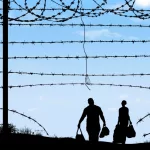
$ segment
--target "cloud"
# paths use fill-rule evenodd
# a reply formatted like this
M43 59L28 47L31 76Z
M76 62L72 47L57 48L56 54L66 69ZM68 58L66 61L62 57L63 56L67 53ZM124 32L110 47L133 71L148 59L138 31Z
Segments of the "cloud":
M100 39L100 37L105 37L109 38L113 39L111 38L115 39L113 38L118 38L128 40L139 40L139 38L134 36L124 36L119 33L115 32L112 32L107 29L103 29L101 30L94 30L86 31L85 33L85 37L90 40L93 40ZM84 36L84 31L78 31L76 32L75 33L81 36Z
M139 38L134 36L129 36L128 39L131 40L139 40Z
M108 108L108 111L113 112L115 112L119 109L115 108Z
M96 30L86 31L85 34L86 38L90 39L91 40L92 40L102 37L116 38L123 37L118 33L109 31L108 29L104 29L100 30ZM82 31L77 31L76 33L81 36L84 36L84 32Z
M139 103L140 102L141 102L143 101L139 98L135 99L135 101Z
M122 94L124 95L120 95L119 98L120 99L127 99L128 97L128 95L126 94Z
M135 5L139 7L144 7L142 8L150 7L150 0L136 0Z
M37 110L39 108L31 108L27 110L30 112L32 112Z
M145 103L150 104L150 100L140 99L142 98L136 98L135 101L137 103Z
M131 21L138 23L143 22L143 19L135 18L130 18Z
M41 101L45 99L44 98L43 96L39 96L41 97L39 98Z

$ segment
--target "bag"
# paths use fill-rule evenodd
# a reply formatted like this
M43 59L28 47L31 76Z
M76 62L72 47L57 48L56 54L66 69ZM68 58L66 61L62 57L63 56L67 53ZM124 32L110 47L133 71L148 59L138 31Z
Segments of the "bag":
M136 136L136 133L132 124L128 124L130 125L127 127L127 135L125 135L129 138L132 138Z
M109 131L108 127L104 126L102 129L101 133L100 134L100 138L102 138L109 135Z
M113 143L122 143L122 138L120 125L117 124L114 130L113 139Z
M82 133L81 128L78 128L76 134L76 140L78 141L82 141L80 142L85 141L85 139ZM78 130L80 129L81 134L78 134Z

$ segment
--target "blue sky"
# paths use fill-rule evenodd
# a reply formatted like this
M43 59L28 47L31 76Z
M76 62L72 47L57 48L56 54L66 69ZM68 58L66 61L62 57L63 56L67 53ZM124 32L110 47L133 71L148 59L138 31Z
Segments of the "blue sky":
M149 126L150 120L148 116L143 122L136 125L137 120L146 115L149 111L150 99L149 101L150 91L146 89L135 88L106 86L89 86L90 90L85 86L76 85L78 86L65 85L67 86L51 86L16 88L9 89L9 109L13 109L32 117L44 126L48 132L50 136L66 137L75 137L78 121L79 120L83 110L87 105L87 100L90 96L95 100L95 104L102 108L106 121L107 126L110 130L110 135L100 140L112 142L113 138L113 131L117 122L118 116L118 110L121 105L121 100L126 99L130 114L131 119L137 133L136 138L131 139L127 139L127 143L143 142L149 139L148 135L145 139L142 135L150 132ZM42 26L44 27L36 26L31 27L27 26L9 26L9 41L50 41L73 40L84 40L83 33L83 27L69 27L71 26L61 27L55 26L54 27ZM14 71L19 71L43 73L80 73L85 74L85 59L78 60L74 59L66 60L68 59L41 59L37 60L33 59L21 59L13 60L9 60L9 70ZM149 66L150 61L149 58L125 58L111 58L107 59L102 58L98 59L88 59L88 74L110 74L143 73L150 73ZM69 56L84 56L83 44L73 43L75 44L39 44L33 45L29 44L23 45L17 44L9 45L9 56ZM126 27L122 28L118 27L86 27L86 40L118 40L122 39L127 40L150 40L150 33L149 28L130 28ZM85 47L87 55L92 56L101 55L150 55L149 43L141 44L143 43L92 43L86 43ZM25 75L9 74L9 85L41 84L54 83L68 83L75 82L80 83L85 81L85 77L61 76L51 76ZM83 17L84 23L101 24L135 24L149 25L150 21L146 20L134 19L122 17L111 14L109 14L96 18L91 18ZM91 82L92 83L125 84L149 86L149 76L137 77L139 76L134 77L89 77ZM25 126L35 130L41 130L41 128L33 122L16 114L9 112L9 122L14 123L19 129ZM150 9L150 0L137 0L135 6L138 9ZM122 4L125 1L111 0L104 8L114 8ZM83 7L89 8L95 7L95 3L92 0L90 1L83 0ZM86 123L86 118L81 125L85 138L89 139L85 127ZM14 18L24 12L10 11L9 16ZM66 23L82 23L80 18L67 21ZM53 7L58 8L58 6L51 2L47 8ZM29 15L21 19L33 19L34 17ZM70 12L65 12L62 17L70 15ZM24 1L18 0L17 2L23 6ZM28 2L29 6L34 6L34 2ZM46 14L47 16L53 13L48 11ZM49 21L43 21L42 23L53 23ZM13 2L11 6L18 8ZM2 45L1 50L0 57L2 57ZM43 8L42 4L37 8ZM14 21L10 23L21 23ZM1 62L1 71L2 69L2 60ZM0 95L2 98L2 89ZM2 123L2 118L1 116L0 121ZM1 102L0 107L3 107ZM0 32L2 33L2 26ZM67 0L66 3L71 1ZM0 37L2 40L2 34Z

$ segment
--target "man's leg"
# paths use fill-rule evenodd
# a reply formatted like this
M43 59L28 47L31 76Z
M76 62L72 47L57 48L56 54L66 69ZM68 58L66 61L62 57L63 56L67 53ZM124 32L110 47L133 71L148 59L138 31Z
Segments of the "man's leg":
M99 138L99 131L94 129L91 131L90 138L90 140L94 142L98 142Z
M97 127L93 128L87 128L87 130L89 137L89 141L96 142L98 142L99 136L100 128L95 128Z
M89 133L89 141L92 141L92 135L93 134Z
M125 138L124 136L122 144L125 144L126 140L126 136Z
M89 141L92 141L92 135L90 130L87 130L88 135L89 137Z
M99 139L100 129L99 127L96 131L96 140L98 143Z
M99 131L96 131L95 136L95 141L98 142L99 140Z

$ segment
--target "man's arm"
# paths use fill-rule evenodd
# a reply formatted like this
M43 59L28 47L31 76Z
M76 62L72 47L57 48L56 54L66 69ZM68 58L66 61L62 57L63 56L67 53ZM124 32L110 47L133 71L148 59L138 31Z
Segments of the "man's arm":
M106 122L102 111L100 107L100 116L103 122L103 125L106 126Z
M84 108L84 110L78 124L78 128L80 128L80 125L82 121L83 121L86 116L86 110Z

